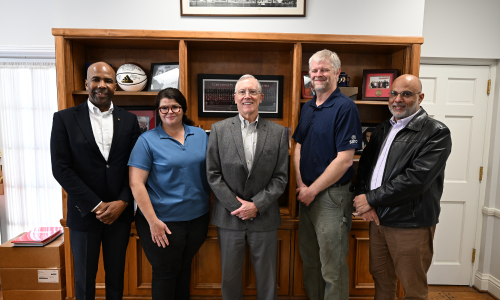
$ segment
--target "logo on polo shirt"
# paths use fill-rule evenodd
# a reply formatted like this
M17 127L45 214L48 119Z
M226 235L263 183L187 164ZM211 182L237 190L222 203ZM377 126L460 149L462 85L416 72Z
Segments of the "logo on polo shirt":
M351 138L352 139L348 142L351 144L358 143L358 140L357 140L355 135L352 135Z

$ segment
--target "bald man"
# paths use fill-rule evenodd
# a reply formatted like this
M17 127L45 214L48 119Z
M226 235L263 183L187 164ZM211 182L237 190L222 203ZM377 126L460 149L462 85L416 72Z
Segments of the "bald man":
M357 213L367 221L371 221L369 233L370 237L370 271L375 282L375 300L396 299L397 278L401 281L405 294L405 299L428 299L427 272L431 264L433 253L433 239L440 212L440 199L442 195L446 161L450 155L452 143L449 129L442 123L430 117L420 105L424 97L420 80L415 76L406 74L399 77L393 82L389 99L389 109L393 117L376 127L367 146L364 150L359 163L355 200L353 204Z
M82 104L54 113L50 147L53 175L67 193L67 225L70 229L70 241L74 262L75 288L76 300L95 299L95 282L101 245L102 245L105 274L106 299L122 299L126 248L127 248L133 214L133 199L129 184L127 163L132 149L140 134L140 129L135 115L113 105L112 98L116 89L115 72L107 63L99 62L89 66L85 87L89 94L88 100Z

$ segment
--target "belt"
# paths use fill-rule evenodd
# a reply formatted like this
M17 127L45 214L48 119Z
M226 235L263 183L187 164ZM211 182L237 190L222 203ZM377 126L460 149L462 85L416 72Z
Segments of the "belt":
M330 186L330 188L341 187L351 183L351 181L349 180L343 183L336 183Z

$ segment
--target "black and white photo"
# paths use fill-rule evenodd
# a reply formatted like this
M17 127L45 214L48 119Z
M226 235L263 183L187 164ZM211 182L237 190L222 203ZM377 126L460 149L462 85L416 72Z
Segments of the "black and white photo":
M179 80L179 63L175 62L176 63L152 63L151 65L150 80L148 84L148 91L159 91L169 87L178 88Z
M201 15L210 16L252 16L265 17L288 16L305 17L305 10L306 0L181 0L181 16L197 16Z

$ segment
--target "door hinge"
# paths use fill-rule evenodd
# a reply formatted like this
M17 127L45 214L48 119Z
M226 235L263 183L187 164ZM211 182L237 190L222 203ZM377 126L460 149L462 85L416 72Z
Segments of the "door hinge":
M481 165L479 172L479 180L482 181L483 175L483 168Z
M491 79L488 80L487 89L487 95L490 95L491 87Z
M475 262L475 258L476 250L477 249L473 248L472 255L472 262Z

